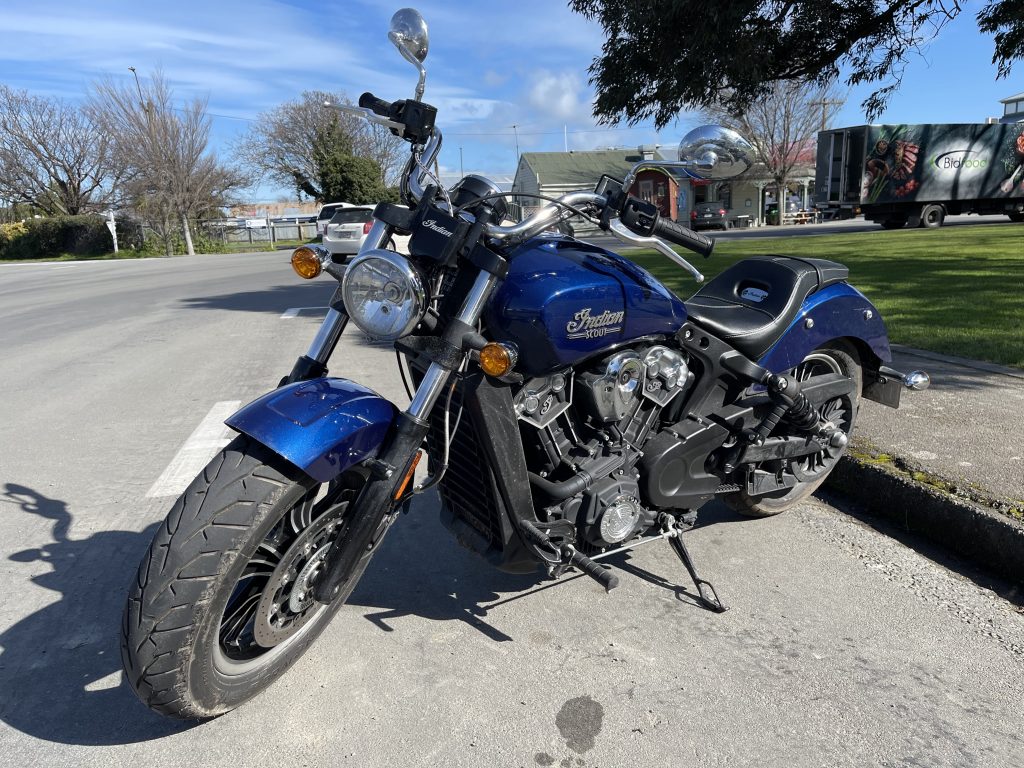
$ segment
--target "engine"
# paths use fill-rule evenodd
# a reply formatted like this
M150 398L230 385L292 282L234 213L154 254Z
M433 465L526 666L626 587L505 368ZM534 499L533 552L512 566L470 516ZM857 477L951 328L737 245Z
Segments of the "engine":
M649 434L661 424L663 412L694 380L683 354L663 345L617 351L591 367L575 372L568 370L528 380L514 399L532 478L537 511L556 533L593 552L628 540L656 523L657 514L642 505L639 485L641 449Z

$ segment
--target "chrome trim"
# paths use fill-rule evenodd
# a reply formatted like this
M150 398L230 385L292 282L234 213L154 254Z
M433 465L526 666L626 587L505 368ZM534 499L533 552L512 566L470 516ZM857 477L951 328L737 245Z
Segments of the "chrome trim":
M426 187L425 179L429 180L429 168L434 162L441 148L443 140L442 132L435 127L433 134L425 146L421 154L413 154L406 166L401 182L401 194L403 198L411 201L414 205L418 203L425 191Z
M667 169L677 169L688 170L694 168L694 163L681 161L666 161L647 160L636 163L628 173L623 181L622 190L628 194L639 173L646 170Z
M421 423L427 419L450 376L451 371L435 363L431 363L406 412ZM471 326L475 325L492 290L497 281L496 276L480 270L456 319Z
M360 249L360 253L346 267L344 278L341 284L343 298L348 315L362 331L375 340L395 341L411 333L422 320L428 306L428 294L422 277L406 256L387 249L376 249L370 250ZM404 283L401 287L397 279L394 283L395 287L408 288L413 303L411 312L404 325L386 334L373 333L364 326L367 314L355 312L349 303L349 279L359 278L359 268L365 263L374 261L386 263L399 272ZM405 304L406 296L400 301L385 299L382 311L388 312L387 306L398 307ZM401 319L401 315L396 312L395 322Z
M326 364L333 352L349 320L348 315L333 308L329 310L308 349L306 356L322 364ZM360 254L369 247L378 248L390 238L392 230L388 225L376 219L360 250ZM321 246L312 246L320 257L320 249L327 250ZM338 278L333 268L328 268L329 273ZM328 261L333 264L328 250Z
M512 238L521 239L526 239L546 229L568 213L564 205L578 206L582 204L592 204L604 207L606 200L604 196L591 192L581 191L566 194L558 198L563 205L549 203L518 224L505 226L490 224L486 227L486 235L500 241Z
M916 370L910 372L903 377L903 385L908 389L915 391L922 391L926 389L930 386L930 376L927 372L920 370Z
M624 226L618 219L610 222L610 231L622 241L632 245L653 247L675 263L687 270L697 282L703 282L705 278L701 272L659 238L655 237L647 237L635 234Z
M348 315L331 308L319 328L307 351L306 356L320 363L326 364L332 353L349 320Z

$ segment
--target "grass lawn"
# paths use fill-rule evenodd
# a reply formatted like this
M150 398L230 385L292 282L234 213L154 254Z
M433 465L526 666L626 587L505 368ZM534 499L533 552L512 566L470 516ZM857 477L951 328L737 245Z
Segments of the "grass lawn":
M718 241L713 255L707 261L695 256L691 259L710 279L739 259L758 255L775 254L825 258L845 264L850 270L850 282L862 291L881 311L893 342L944 353L1024 368L1024 225L983 226L979 225L936 229ZM653 251L632 251L627 254L681 296L690 296L699 287L684 271Z

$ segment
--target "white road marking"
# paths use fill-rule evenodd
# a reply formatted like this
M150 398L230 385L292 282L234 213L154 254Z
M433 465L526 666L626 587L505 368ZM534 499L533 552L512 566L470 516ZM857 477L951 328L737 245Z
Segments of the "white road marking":
M292 319L298 316L302 312L325 311L330 308L326 306L312 306L310 307L296 307L287 309L280 317L280 319Z
M116 688L120 685L122 677L122 670L117 670L97 680L90 682L84 686L84 691L93 692Z
M223 424L224 420L237 410L241 401L222 401L216 403L179 450L170 463L146 494L148 498L179 495L217 452L230 441L230 429Z

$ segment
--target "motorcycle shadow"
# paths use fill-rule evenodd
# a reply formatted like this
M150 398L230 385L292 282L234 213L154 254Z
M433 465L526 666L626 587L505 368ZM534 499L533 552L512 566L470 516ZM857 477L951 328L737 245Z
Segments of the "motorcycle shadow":
M22 485L7 483L0 494L0 512L30 515L23 526L26 531L41 522L52 525L52 543L11 554L11 561L25 564L40 563L30 581L57 594L58 599L21 619L0 633L0 721L35 738L59 743L99 746L147 741L186 730L193 725L166 720L143 707L123 679L119 643L120 618L130 578L134 578L136 564L152 539L157 523L140 532L119 530L99 531L83 539L68 538L72 517L66 503Z
M439 521L437 497L432 494L414 505L412 511L394 524L347 604L370 609L363 616L385 632L396 631L401 618L414 616L432 621L462 621L494 642L510 642L516 639L485 619L512 601L534 599L540 592L560 587L585 575L572 571L555 580L549 580L542 569L526 574L512 574L498 571L473 552L461 546ZM639 565L640 560L630 551L610 557L607 562L626 577L633 576L672 592L679 601L700 608L701 604L682 564L672 554L665 562L669 568L664 575L656 574ZM700 527L743 521L743 517L720 504L713 504L702 510ZM668 551L668 544L650 544L654 547L663 546Z

